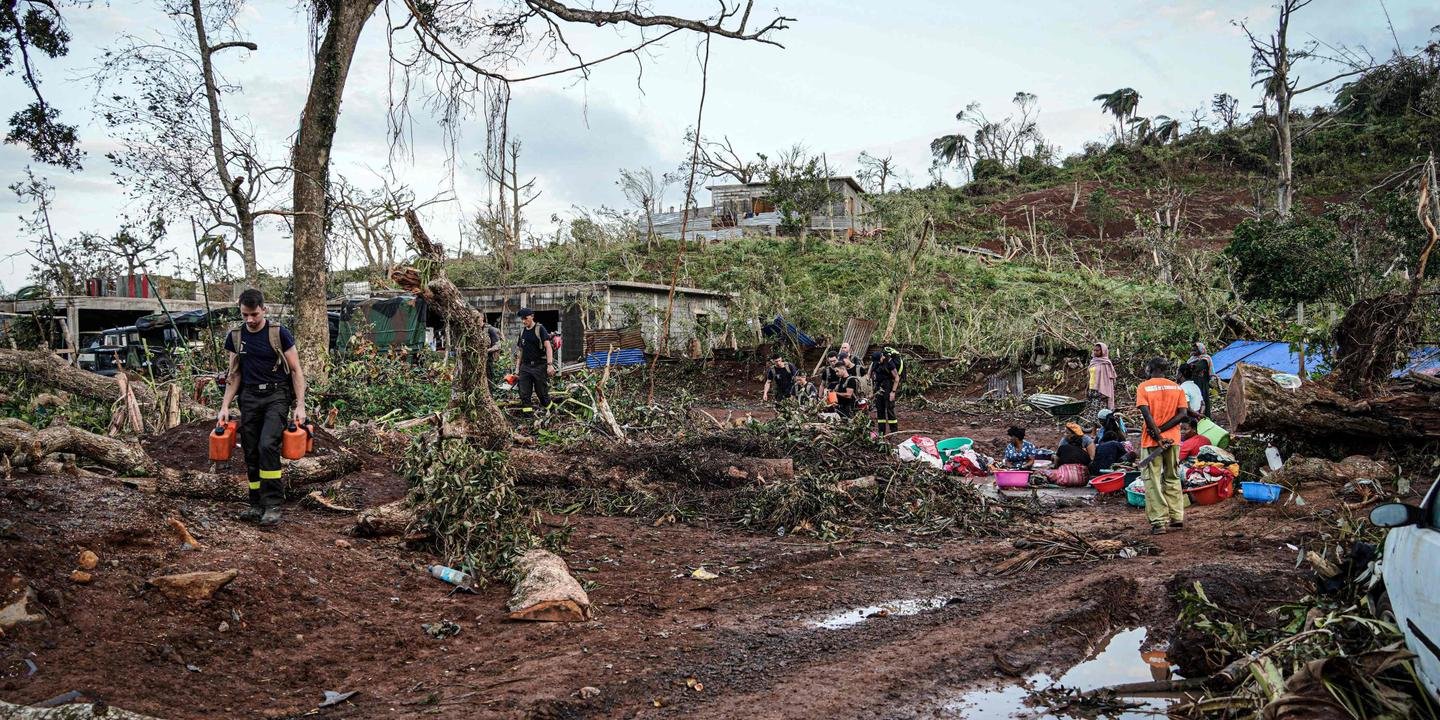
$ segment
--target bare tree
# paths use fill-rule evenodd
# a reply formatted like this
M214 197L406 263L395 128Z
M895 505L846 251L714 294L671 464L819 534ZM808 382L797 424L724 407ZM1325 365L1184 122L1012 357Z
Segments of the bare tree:
M32 259L32 280L53 294L64 295L83 294L85 280L100 270L105 264L84 248L78 239L57 238L51 222L50 212L54 199L54 187L45 178L36 176L28 165L24 172L24 179L13 183L9 187L21 205L32 205L33 209L28 217L19 217L22 233L32 236L31 246L22 251Z
M390 49L396 74L391 137L401 138L410 91L425 82L430 88L429 105L438 112L443 127L453 132L487 89L563 74L587 75L594 66L621 57L641 59L640 50L679 32L688 31L714 37L779 45L771 36L787 27L791 18L777 16L764 25L750 25L754 2L721 2L716 14L700 19L653 13L640 0L623 0L603 10L569 6L559 0L516 0L499 10L470 0L435 3L401 0L409 17L389 19ZM361 33L380 0L311 0L312 18L321 32L313 64L313 72L292 155L294 172L294 249L295 333L308 374L323 379L328 333L326 310L326 208L329 160L348 71ZM588 59L574 50L565 29L607 26L638 29L641 37L623 50ZM570 61L561 67L524 75L506 74L536 52L548 51L552 57L563 52Z
M397 230L403 226L404 213L411 209L417 210L448 200L440 195L418 202L413 190L405 186L393 187L382 179L382 187L374 190L363 190L340 175L332 186L335 210L350 231L349 242L361 255L368 269L378 277L385 277L396 261L395 250L405 244Z
M45 100L41 90L41 81L32 54L37 53L53 59L67 55L70 38L56 0L0 0L0 71L7 75L16 74L15 60L19 61L19 73L24 85L34 97L34 101L11 116L5 143L28 146L33 160L58 166L73 171L81 169L80 161L84 154L79 148L76 127L59 122L59 110Z
M628 201L639 208L645 219L647 249L653 249L655 239L653 218L656 213L660 212L664 191L674 179L666 173L658 176L649 168L642 168L637 170L621 169L617 184Z
M1038 127L1039 106L1037 95L1020 90L1011 100L1019 113L996 120L989 120L978 102L973 102L954 116L961 126L959 132L933 139L930 150L935 157L937 168L952 164L964 171L967 166L983 160L991 160L1009 168L1015 168L1023 156L1049 156L1053 149L1045 140Z
M1321 43L1315 40L1296 46L1291 45L1289 39L1290 24L1294 13L1308 6L1314 0L1279 0L1276 30L1267 37L1257 37L1243 20L1235 24L1245 32L1252 49L1251 69L1257 85L1262 86L1264 93L1263 109L1275 139L1277 160L1276 193L1275 211L1282 219L1290 216L1294 198L1292 108L1296 97L1341 79L1362 73L1373 67L1373 62L1344 47L1323 46L1332 51L1329 55L1320 53ZM1294 67L1295 63L1307 60L1328 61L1345 65L1348 69L1307 85L1301 85ZM1274 110L1269 108L1273 100Z
M892 154L881 157L862 151L857 159L858 171L856 177L872 191L882 194L886 192L887 183L896 173L896 167Z
M244 41L211 42L206 22L233 29L236 6L227 0L162 0L158 6L176 21L173 29L154 38L125 36L105 54L105 61L94 77L97 99L106 122L122 149L106 155L122 172L119 178L133 196L142 198L164 215L197 217L207 238L228 255L233 249L242 259L246 283L255 286L260 282L255 239L257 221L265 215L288 215L288 211L275 206L275 193L290 174L288 168L263 162L249 128L228 118L221 105L222 95L238 90L221 78L212 61L216 52L235 48L256 49L255 44ZM134 94L124 95L112 92L115 86L135 87ZM234 238L224 242L227 231Z
M98 257L107 258L123 264L126 269L126 277L136 277L142 274L149 274L151 266L177 257L174 250L160 247L165 236L163 224L156 220L141 232L132 224L123 225L116 233L108 237L92 234L82 235L82 248Z
M1218 93L1213 96L1210 109L1220 122L1223 128L1228 130L1233 128L1238 116L1238 99L1226 93Z
M718 141L701 137L696 145L695 129L687 129L684 139L686 144L699 147L695 155L697 173L700 177L713 179L728 177L741 184L751 183L762 179L766 172L768 164L768 156L757 153L749 160L735 149L728 136L724 136ZM688 170L687 164L682 164L677 172L677 176L686 174Z

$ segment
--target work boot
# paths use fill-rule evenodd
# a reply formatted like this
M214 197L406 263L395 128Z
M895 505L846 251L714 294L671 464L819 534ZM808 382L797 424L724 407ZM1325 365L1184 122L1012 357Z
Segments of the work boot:
M1166 534L1167 530L1165 526L1161 525L1153 525L1150 532L1151 535L1161 535ZM263 525L263 519L262 522Z
M1174 520L1169 523L1169 527L1172 529L1180 530L1184 528L1184 521Z
M281 514L278 506L273 506L268 508L264 509L263 513L259 520L259 525L264 526L273 526L279 524L281 518Z
M237 519L243 522L256 522L260 521L264 510L258 506L252 504L238 515Z

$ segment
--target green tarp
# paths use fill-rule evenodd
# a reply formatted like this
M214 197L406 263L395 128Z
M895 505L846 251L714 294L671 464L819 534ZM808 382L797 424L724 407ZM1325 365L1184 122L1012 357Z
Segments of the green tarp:
M394 298L347 301L341 309L336 342L337 349L342 353L346 351L357 333L370 340L380 349L393 348L424 349L426 339L426 304L423 298L418 298L412 295L401 295Z

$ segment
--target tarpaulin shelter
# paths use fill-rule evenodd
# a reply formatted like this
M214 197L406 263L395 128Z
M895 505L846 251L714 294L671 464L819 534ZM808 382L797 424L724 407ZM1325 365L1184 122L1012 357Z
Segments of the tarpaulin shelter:
M1292 351L1290 343L1279 341L1261 341L1241 340L1232 343L1212 355L1215 376L1227 381L1233 376L1236 366L1241 363L1269 368L1277 372L1297 374L1300 368L1299 354ZM1307 374L1323 371L1324 356L1319 345L1312 345L1306 348L1305 367Z
M394 297L359 300L348 300L340 307L337 332L335 340L337 350L345 352L357 334L367 339L382 349L388 348L417 350L425 348L427 305L424 299L408 294Z
M802 348L807 349L816 347L817 343L814 339L800 330L794 324L787 322L782 316L778 315L772 321L761 328L763 336L767 338L783 337Z
M1440 375L1440 346L1429 345L1416 347L1410 352L1406 365L1392 373L1391 377L1401 377L1412 372L1427 375Z

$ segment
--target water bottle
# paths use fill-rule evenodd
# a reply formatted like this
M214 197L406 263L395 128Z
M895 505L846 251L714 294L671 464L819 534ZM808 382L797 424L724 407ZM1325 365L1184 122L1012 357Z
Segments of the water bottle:
M1283 465L1282 459L1279 450L1272 445L1268 445L1266 449L1265 454L1269 468L1273 471L1277 471L1281 469Z
M434 577L450 584L466 588L470 587L471 582L471 578L468 574L452 568L440 565L432 565L427 568L430 574Z

